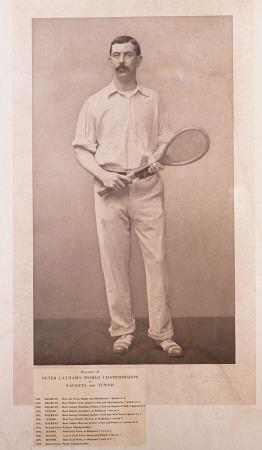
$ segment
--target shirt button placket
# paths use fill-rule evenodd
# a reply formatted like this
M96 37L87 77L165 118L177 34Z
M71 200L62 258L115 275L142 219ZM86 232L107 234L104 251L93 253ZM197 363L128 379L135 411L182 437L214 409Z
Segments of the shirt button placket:
M137 166L138 164L136 154L136 150L137 145L135 124L134 103L135 99L135 95L133 95L129 100L129 110L130 116L129 114L130 121L130 125L129 154L129 162L131 167Z

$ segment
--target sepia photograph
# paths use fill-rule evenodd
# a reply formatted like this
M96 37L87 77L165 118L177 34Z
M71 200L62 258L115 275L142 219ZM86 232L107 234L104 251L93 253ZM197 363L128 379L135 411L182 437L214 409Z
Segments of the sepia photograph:
M257 1L230 0L226 2L153 0L149 2L80 0L75 2L3 0L2 28L4 37L1 44L4 55L1 67L2 119L1 208L1 291L4 295L1 303L2 407L0 445L2 450L48 447L67 448L75 446L112 449L116 445L157 450L164 445L166 449L233 449L260 448L261 420L260 358L261 312L259 298L260 237L259 190L261 158L257 139L261 136L258 114L260 110L259 72L260 10Z
M229 364L235 363L234 280L234 201L232 55L232 16L176 17L33 19L33 183L34 229L34 359L35 365L66 364Z

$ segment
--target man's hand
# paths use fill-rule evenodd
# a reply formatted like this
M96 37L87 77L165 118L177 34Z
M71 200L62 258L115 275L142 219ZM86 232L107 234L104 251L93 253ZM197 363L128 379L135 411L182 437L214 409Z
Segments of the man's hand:
M100 179L106 189L117 191L123 189L126 185L132 182L132 181L128 176L119 174L114 172L110 172L103 169L103 173L100 177Z
M150 174L154 174L158 172L164 168L163 165L158 162L157 162L152 158L154 157L150 157L148 161L150 165L148 169L148 171Z
M124 188L128 184L132 182L129 176L117 174L118 173L108 171L103 168L99 165L95 159L94 154L81 147L77 146L75 150L76 150L76 155L79 162L82 166L84 168L92 174L102 182L105 188L107 188L109 191L112 190L116 191Z

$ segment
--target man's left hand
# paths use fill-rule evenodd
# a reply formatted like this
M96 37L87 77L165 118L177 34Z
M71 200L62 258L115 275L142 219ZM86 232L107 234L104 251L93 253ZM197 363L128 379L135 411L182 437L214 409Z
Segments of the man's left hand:
M149 165L148 171L150 174L154 174L158 172L164 168L163 165L162 165L158 162L154 161L152 157L152 161L151 162L149 157L149 161L150 167Z

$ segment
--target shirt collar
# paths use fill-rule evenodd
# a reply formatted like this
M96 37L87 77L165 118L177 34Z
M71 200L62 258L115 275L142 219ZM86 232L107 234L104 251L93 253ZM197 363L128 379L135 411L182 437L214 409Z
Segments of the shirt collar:
M138 92L147 97L151 96L150 95L147 89L142 85L138 82L137 81L137 86L134 92L134 95ZM119 92L115 85L113 81L108 85L107 93L108 97L108 98L112 95Z

